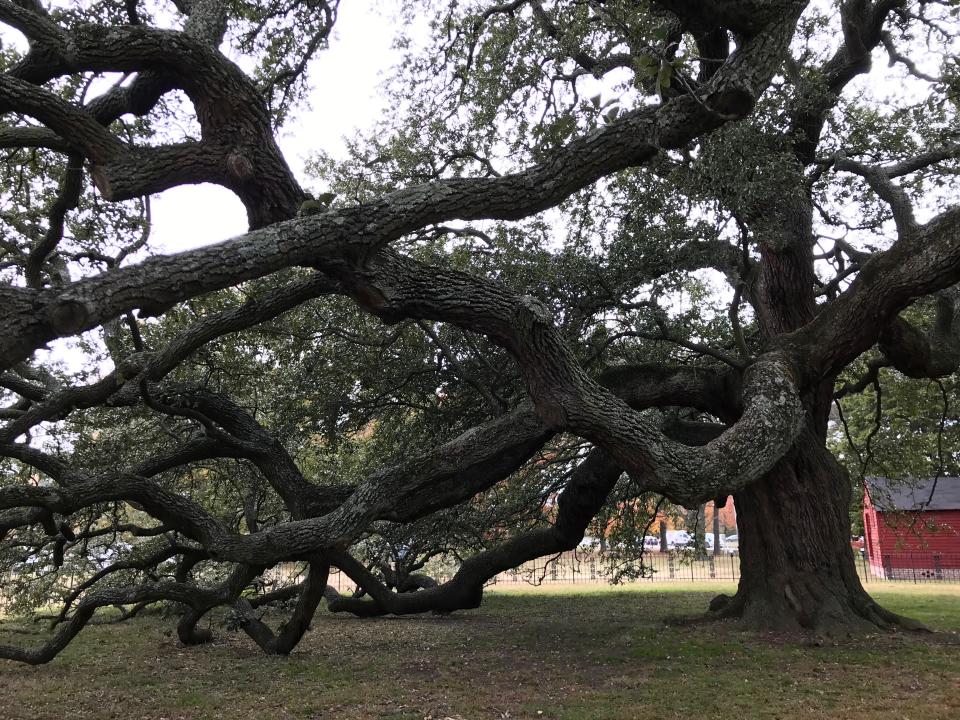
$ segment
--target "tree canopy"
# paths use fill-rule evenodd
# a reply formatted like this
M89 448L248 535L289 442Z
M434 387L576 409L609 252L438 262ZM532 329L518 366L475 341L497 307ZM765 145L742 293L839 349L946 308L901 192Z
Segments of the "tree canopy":
M0 647L0 656L37 664L51 660L102 606L123 607L125 616L160 600L177 604L182 642L204 642L198 620L219 606L266 652L290 653L325 596L329 610L364 615L458 610L478 605L486 580L524 561L575 547L591 525L665 500L691 508L733 494L740 518L743 577L736 598L717 598L713 611L768 625L825 630L914 624L879 607L860 587L849 550L850 477L826 449L831 404L875 386L889 370L922 383L952 375L960 361L956 282L960 281L960 210L954 204L958 152L957 8L926 0L701 0L403 3L398 20L403 58L385 88L394 111L352 142L347 162L315 149L309 177L295 177L275 138L311 93L311 59L335 39L336 1L114 0L49 7L36 0L0 0L0 23L26 38L0 54L1 292L0 562L23 604L54 593L64 602L50 641L37 648ZM165 255L150 246L150 195L196 183L215 183L233 192L246 209L249 232L217 244ZM263 591L263 575L286 561L304 564L300 582ZM453 579L438 585L417 571L439 554L461 560ZM256 609L282 599L294 602L291 618L275 631ZM326 586L331 566L350 576L366 596L343 597ZM82 358L79 369L59 362L51 346Z

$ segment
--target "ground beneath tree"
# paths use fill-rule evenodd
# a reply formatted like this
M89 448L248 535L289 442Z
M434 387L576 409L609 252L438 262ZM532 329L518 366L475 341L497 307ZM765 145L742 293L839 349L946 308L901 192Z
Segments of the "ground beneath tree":
M876 592L878 599L893 610L917 617L942 632L930 636L880 635L857 638L843 644L814 645L804 638L744 632L733 622L694 622L718 588L701 585L646 586L626 590L594 589L589 595L550 591L491 594L481 610L449 616L363 620L322 614L290 658L265 657L245 636L217 629L218 642L202 648L182 648L168 621L149 618L126 624L91 627L51 664L34 668L0 660L0 715L1 719L98 718L197 720L204 718L369 718L399 720L459 718L670 719L755 718L960 718L960 586L901 586ZM28 642L33 627L0 622L0 642Z

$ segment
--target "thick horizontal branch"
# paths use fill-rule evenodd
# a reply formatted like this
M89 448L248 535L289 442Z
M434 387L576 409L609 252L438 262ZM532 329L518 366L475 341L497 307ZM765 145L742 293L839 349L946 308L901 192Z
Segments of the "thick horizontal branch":
M142 475L157 473L188 461L227 452L209 439L202 438L142 463L133 473L95 478L83 476L61 460L20 444L1 446L0 453L23 461L62 481L70 481L64 486L9 486L0 488L0 509L28 508L15 514L16 525L39 516L31 507L68 515L86 506L108 501L133 501L168 527L202 544L212 557L255 565L270 565L350 541L376 520L411 521L439 509L459 504L503 479L527 462L553 434L530 405L525 405L467 431L427 453L402 464L376 472L344 496L329 497L330 489L317 487L314 493L326 502L334 502L336 509L319 517L287 522L250 536L237 535L195 503L160 486ZM613 370L603 381L624 395L636 407L671 405L688 400L697 405L724 388L739 387L738 381L708 370L667 369L642 373L639 368ZM708 406L723 413L715 398ZM316 499L314 509L323 504Z
M344 551L331 553L331 560L369 595L371 599L343 597L328 587L328 606L331 612L346 612L363 617L390 614L411 614L431 611L442 612L473 608L479 605L485 583L501 572L514 568L527 561L576 548L582 539L588 525L607 500L609 494L622 474L622 469L607 452L595 448L575 469L567 485L558 497L558 514L553 526L522 533L500 544L480 552L466 560L451 580L439 585L411 593L393 592L365 567ZM707 441L719 431L710 425L699 428L677 428L678 432Z
M484 333L516 357L540 417L552 429L575 433L608 450L630 474L649 478L651 487L684 504L695 505L703 498L715 497L720 489L735 490L760 477L789 447L799 431L803 413L794 379L795 372L784 357L772 353L756 361L745 373L742 417L716 441L703 448L692 448L671 442L661 434L658 420L633 411L625 402L592 379L581 366L558 331L548 310L531 296L519 296L499 283L429 265L385 251L356 269L338 264L328 268L365 308L392 322L407 318L451 322L467 330Z
M600 373L598 382L617 394L625 403L636 409L663 406L690 407L716 416L731 424L742 414L742 374L727 368L712 366L671 366L648 363L642 364L610 366Z
M67 102L54 93L7 74L0 74L0 115L12 111L35 118L95 163L109 163L125 153L125 146L121 141L82 109Z
M496 178L450 179L396 191L375 202L276 225L213 246L168 257L156 257L132 267L113 270L55 291L39 293L7 287L3 312L0 316L0 367L8 367L52 339L87 330L137 307L157 314L179 301L297 265L312 265L343 256L365 256L410 232L449 220L518 219L546 209L607 174L647 161L663 148L677 148L700 135L748 113L779 64L792 33L794 17L790 16L738 49L697 96L685 95L658 107L635 110L553 152L548 160L520 173Z
M69 152L72 144L56 133L47 128L24 126L0 128L0 149L23 148L45 148L63 153Z
M40 508L66 515L95 503L119 500L133 502L167 526L202 544L212 557L256 565L270 565L352 540L375 519L407 520L465 500L517 470L552 434L527 407L470 430L440 446L434 451L397 466L381 470L360 483L335 510L317 518L293 521L262 530L254 535L237 535L196 503L145 478L131 473L95 478L83 476L58 459L21 444L0 445L0 454L23 461L59 480L69 480L62 486L15 485L0 487L0 510L15 508ZM190 459L190 453L173 451L179 459Z
M47 389L36 385L12 373L0 373L0 386L32 401L41 401L47 396Z

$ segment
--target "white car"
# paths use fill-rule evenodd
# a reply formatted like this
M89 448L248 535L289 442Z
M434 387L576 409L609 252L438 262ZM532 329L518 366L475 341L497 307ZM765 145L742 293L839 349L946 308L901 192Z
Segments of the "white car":
M705 533L704 538L705 547L708 551L712 552L714 548L714 533ZM722 553L726 548L726 538L723 534L719 534L719 546Z
M722 551L724 554L733 555L738 553L739 549L739 541L738 534L734 534L726 537L722 546Z

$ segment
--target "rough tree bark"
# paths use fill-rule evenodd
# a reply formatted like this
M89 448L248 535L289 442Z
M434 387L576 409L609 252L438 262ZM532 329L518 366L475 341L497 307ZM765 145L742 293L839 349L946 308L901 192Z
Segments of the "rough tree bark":
M741 581L734 597L717 596L710 607L724 617L739 617L750 626L771 630L803 630L834 636L862 630L897 627L920 630L922 625L881 608L865 591L857 573L849 543L851 486L848 475L823 444L823 426L814 427L809 422L796 446L762 480L735 494L740 542Z
M849 476L825 447L829 411L833 398L833 380L817 382L804 393L805 422L795 444L762 479L734 493L740 538L741 580L735 598L717 597L710 607L725 617L738 616L751 625L765 629L804 630L834 635L861 629L892 626L917 627L917 623L901 619L878 606L864 591L856 571L849 542L851 489ZM773 203L773 210L763 221L780 220L762 248L760 273L753 299L759 317L761 330L768 344L776 344L781 337L809 325L817 315L811 236L813 206L808 198L799 194Z
M825 446L834 379L841 366L837 357L821 357L805 353L797 366L809 373L803 394L806 422L793 447L761 480L734 493L740 534L741 580L735 597L718 596L710 607L721 615L741 617L749 624L767 629L804 630L835 635L855 630L897 627L916 629L923 626L882 609L865 592L857 574L849 542L851 485L848 475ZM890 348L880 347L894 366L907 364L897 356L938 358L928 362L912 376L930 377L957 364L927 349L944 345L913 331L881 305L898 303L896 281L887 277L887 287L874 288L870 310L859 304L856 324L842 312L849 304L838 303L839 313L826 312L817 304L814 248L815 201L803 171L813 165L827 116L846 84L871 68L870 52L882 42L884 21L901 3L893 1L844 5L844 43L820 69L822 87L806 87L798 82L800 99L791 110L793 146L783 157L783 163L794 170L796 181L790 190L771 193L760 186L757 197L763 200L743 209L745 221L760 243L760 260L755 283L748 292L765 346L776 346L797 335L813 340L827 355L836 354L848 362L870 346L855 339L858 332L889 338ZM841 154L836 168L861 175L891 210L903 247L919 234L907 195L889 180L901 171L897 165L883 170L848 162ZM874 280L868 271L853 286L859 292ZM909 256L905 251L897 260L907 264Z

